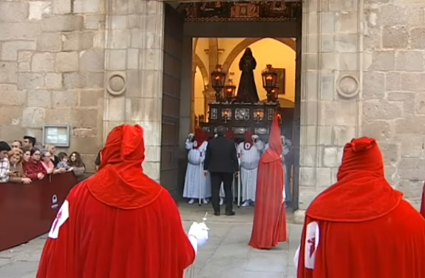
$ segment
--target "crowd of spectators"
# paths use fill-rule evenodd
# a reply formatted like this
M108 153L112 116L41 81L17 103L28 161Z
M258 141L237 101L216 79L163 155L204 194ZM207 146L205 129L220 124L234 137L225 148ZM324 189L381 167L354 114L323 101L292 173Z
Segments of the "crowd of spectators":
M7 183L7 182L28 184L37 179L42 180L45 176L60 174L72 171L78 178L84 175L86 168L82 160L81 155L77 152L73 152L69 155L63 151L56 154L56 147L53 145L47 145L42 148L36 148L36 138L29 136L24 136L23 141L17 140L13 141L10 145L4 141L0 141L0 183Z

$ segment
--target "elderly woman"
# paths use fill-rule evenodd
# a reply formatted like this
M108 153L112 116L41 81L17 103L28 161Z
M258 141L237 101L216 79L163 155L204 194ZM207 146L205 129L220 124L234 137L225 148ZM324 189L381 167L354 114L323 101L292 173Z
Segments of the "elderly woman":
M51 159L53 163L54 167L58 167L57 166L60 161L59 157L57 156L56 155L56 147L53 145L46 145L45 148L51 155Z
M23 162L23 152L20 148L15 148L10 151L9 151L8 155L10 164L9 181L11 182L18 183L22 183L27 184L31 183L31 179L25 177L25 175L22 162Z
M56 170L53 162L51 153L48 151L46 150L42 152L41 161L41 163L45 169L48 175L49 174L55 174L62 173L66 172L66 170L62 168L57 169Z

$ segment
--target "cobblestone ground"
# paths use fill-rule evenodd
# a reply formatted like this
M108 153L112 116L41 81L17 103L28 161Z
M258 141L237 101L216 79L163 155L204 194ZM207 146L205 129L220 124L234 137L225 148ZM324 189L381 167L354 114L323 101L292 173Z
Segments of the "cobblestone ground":
M293 256L298 245L302 226L289 224L290 242L281 244L275 249L268 251L255 250L247 245L251 233L253 209L249 208L235 209L237 215L233 217L220 216L218 217L211 215L207 218L210 229L210 239L206 245L200 249L195 265L196 278L240 278L248 278L252 277L261 278L295 278L295 269L293 265ZM25 244L0 253L0 277L9 278L34 278L35 276L40 254L42 250L46 236L42 236ZM189 206L184 204L180 206L185 228L187 229L193 221L200 221L206 212L211 212L211 206ZM291 222L291 215L289 215L289 222Z

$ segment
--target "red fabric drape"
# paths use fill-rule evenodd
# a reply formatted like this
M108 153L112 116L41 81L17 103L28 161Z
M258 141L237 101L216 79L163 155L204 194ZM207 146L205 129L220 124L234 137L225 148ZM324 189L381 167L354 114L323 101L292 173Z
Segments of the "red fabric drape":
M302 235L298 265L298 278L386 278L390 277L405 278L418 278L425 277L425 265L422 261L425 257L425 221L412 206L402 199L402 194L392 188L384 178L383 163L382 155L375 140L368 138L362 138L354 140L345 146L342 164L337 175L338 182L323 192L315 199L307 210L305 223ZM310 227L317 227L318 233L310 233Z
M251 238L249 245L258 249L269 249L277 246L279 242L284 242L288 240L286 217L286 212L283 195L284 189L284 169L282 163L281 157L283 150L277 118L275 117L271 130L269 141L269 148L262 156L259 163L257 181L256 200L253 227Z
M195 253L182 226L180 215L177 206L167 191L144 174L141 167L144 157L144 146L142 129L138 126L119 126L110 133L105 147L102 151L102 162L99 173L78 185L70 194L67 199L69 203L69 219L60 227L58 239L47 239L40 263L37 278L59 277L64 278L121 278L125 277L168 278L178 278L183 276L183 271L194 261Z

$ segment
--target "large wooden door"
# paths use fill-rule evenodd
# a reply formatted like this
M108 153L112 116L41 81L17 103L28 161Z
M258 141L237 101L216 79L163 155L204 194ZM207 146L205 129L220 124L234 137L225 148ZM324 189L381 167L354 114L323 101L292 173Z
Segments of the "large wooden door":
M178 198L178 159L179 137L180 98L181 69L183 34L183 19L177 11L167 4L165 4L164 41L163 74L163 90L162 113L161 157L160 176L161 184L168 189L174 198Z

